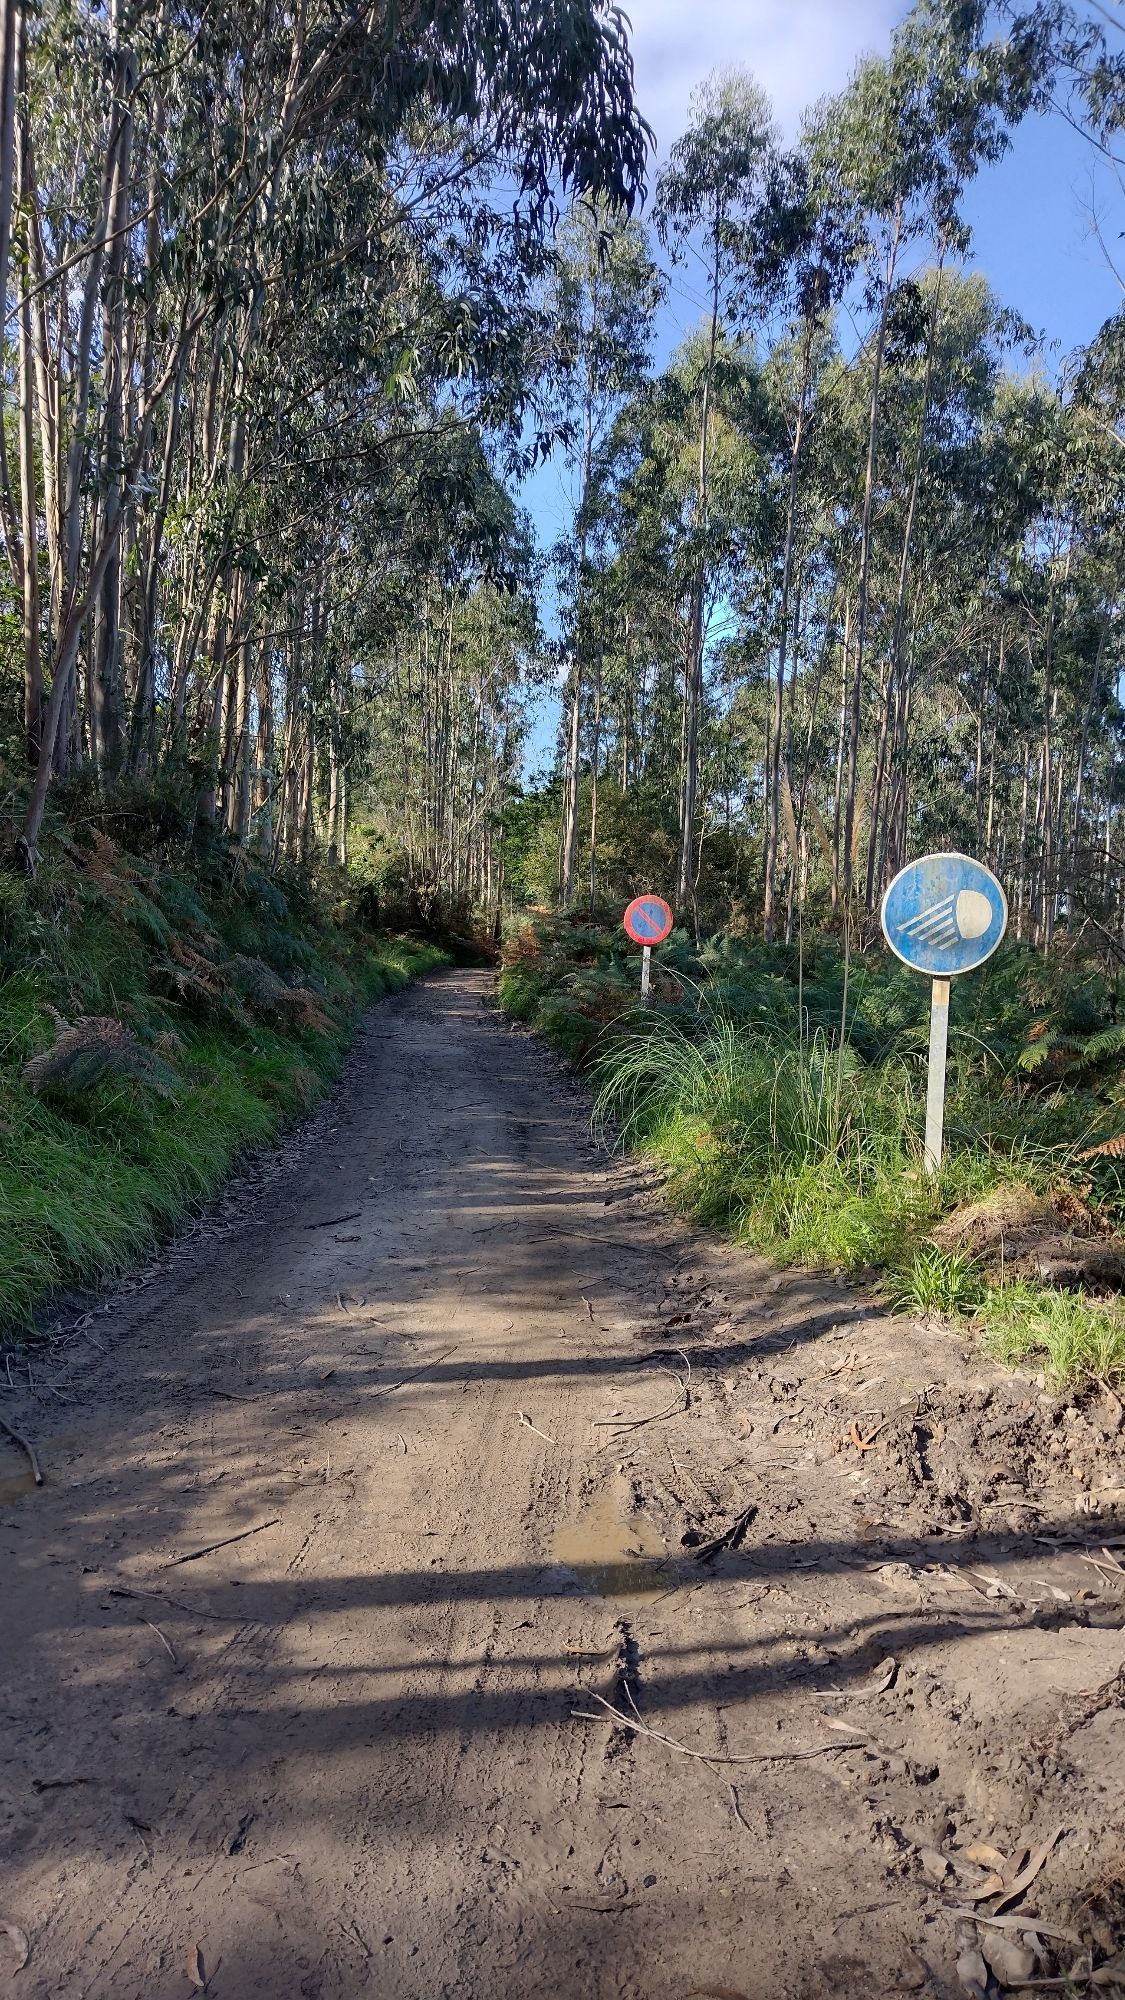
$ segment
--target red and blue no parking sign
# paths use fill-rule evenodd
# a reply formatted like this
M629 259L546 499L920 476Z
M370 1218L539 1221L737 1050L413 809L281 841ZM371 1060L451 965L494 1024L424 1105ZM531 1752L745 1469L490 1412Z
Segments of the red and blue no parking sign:
M623 925L630 939L643 946L652 946L663 942L670 934L674 926L674 914L667 902L655 895L642 895L631 901L624 914Z

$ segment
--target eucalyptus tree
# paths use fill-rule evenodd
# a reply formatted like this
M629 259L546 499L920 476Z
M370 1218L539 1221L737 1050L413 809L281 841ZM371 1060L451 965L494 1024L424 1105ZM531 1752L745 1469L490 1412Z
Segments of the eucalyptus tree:
M596 891L596 792L599 762L604 648L597 608L601 562L596 550L601 505L596 472L598 459L617 409L642 378L650 354L653 318L661 285L641 225L614 214L602 203L581 200L572 205L560 228L545 302L549 337L541 411L564 446L573 482L572 530L558 551L560 593L567 622L563 807L560 841L560 898L569 905L575 893L584 702L592 695L591 768L595 830L591 841L591 899Z
M982 164L999 159L1009 143L1007 124L1021 116L1033 99L1039 69L1023 38L989 37L986 0L950 7L941 0L921 0L894 35L890 57L863 61L846 91L819 109L810 122L806 139L812 172L824 189L823 198L864 230L863 299L871 320L864 348L870 372L866 440L858 506L855 596L844 749L843 822L836 830L843 895L850 897L862 830L857 816L863 697L871 603L871 579L884 370L904 259L911 246L926 245L939 260L968 248L968 235L960 208L963 189ZM918 434L921 448L926 414L923 401Z
M693 526L696 548L690 607L690 637L684 681L684 719L676 903L683 910L692 906L699 749L707 633L704 611L711 480L712 410L722 335L734 326L754 245L755 224L774 141L772 114L764 93L745 72L731 71L713 75L692 97L689 128L676 142L656 186L655 215L659 237L676 262L699 268L705 285L703 361L698 371L698 418Z

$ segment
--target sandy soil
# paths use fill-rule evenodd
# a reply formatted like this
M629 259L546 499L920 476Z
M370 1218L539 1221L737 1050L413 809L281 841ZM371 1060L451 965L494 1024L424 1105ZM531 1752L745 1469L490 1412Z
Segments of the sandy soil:
M945 1331L887 1319L857 1291L769 1268L676 1222L637 1163L610 1159L589 1142L585 1098L548 1051L487 1008L484 974L443 975L377 1010L332 1104L137 1283L4 1383L0 1409L39 1443L46 1483L33 1489L16 1446L0 1443L0 1921L0 1993L55 2000L381 1996L381 2000L676 2000L691 1993L768 2000L907 1992L951 1996L1106 1966L1125 1943L1124 1468L1120 1405L1109 1395L1078 1411L1028 1379L998 1375ZM1050 1853L1022 1890L1021 1854Z

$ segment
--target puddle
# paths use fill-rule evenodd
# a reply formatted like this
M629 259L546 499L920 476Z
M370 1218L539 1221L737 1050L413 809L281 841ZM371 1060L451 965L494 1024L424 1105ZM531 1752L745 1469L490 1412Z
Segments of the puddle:
M35 1480L29 1465L22 1472L0 1477L0 1505L35 1490Z
M659 1533L643 1513L625 1513L625 1489L617 1483L599 1494L579 1520L562 1525L552 1540L553 1556L576 1576L584 1586L606 1597L630 1598L637 1601L652 1600L671 1585L671 1564Z

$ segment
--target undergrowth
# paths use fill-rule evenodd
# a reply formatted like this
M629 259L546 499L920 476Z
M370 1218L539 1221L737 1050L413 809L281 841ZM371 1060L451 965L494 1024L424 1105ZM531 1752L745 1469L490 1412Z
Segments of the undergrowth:
M590 1067L596 1084L595 1119L663 1165L671 1194L684 1211L786 1261L884 1276L887 1296L903 1309L975 1318L990 1349L1008 1360L1036 1360L1058 1381L1125 1372L1125 1323L1115 1303L1026 1283L994 1284L975 1256L928 1240L942 1220L1011 1186L1062 1200L1091 1232L1114 1233L1125 1220L1125 1086L1122 1081L1125 999L1119 976L1074 955L1051 961L1016 948L954 987L945 1162L936 1180L924 1173L922 1141L929 985L876 951L844 961L832 939L799 951L718 937L699 946L679 930L654 956L653 1006L638 1006L639 956L608 921L539 918L507 942L499 985L500 1006L539 1027L567 1056Z
M29 1328L46 1300L61 1288L90 1285L127 1267L216 1191L238 1162L313 1105L343 1061L359 1009L444 959L441 951L413 940L365 932L325 885L291 871L275 872L220 842L173 843L146 820L110 834L87 814L78 824L56 817L34 882L0 872L0 1330Z

